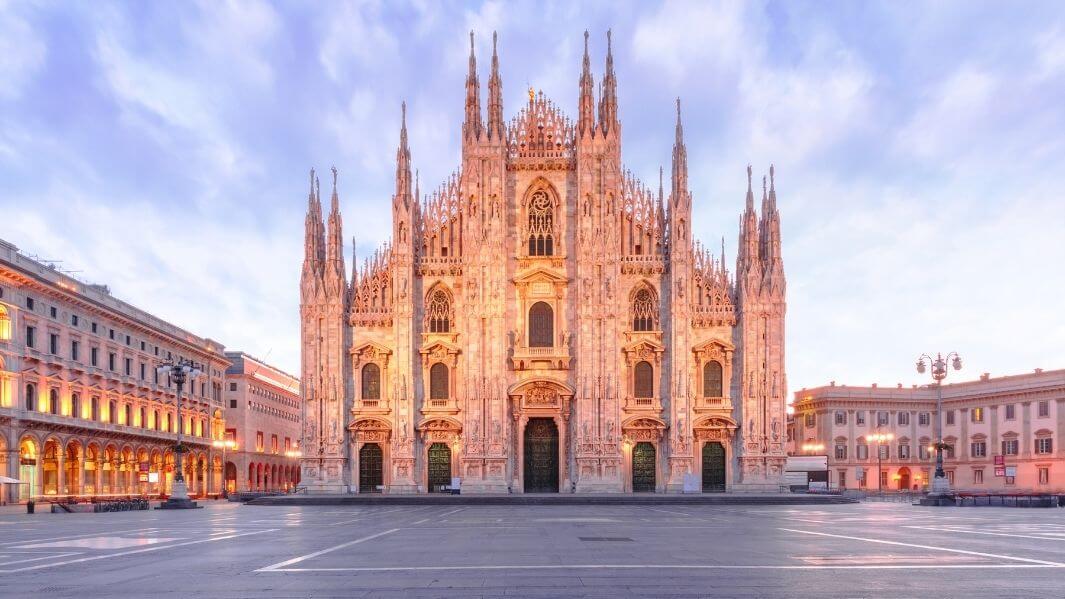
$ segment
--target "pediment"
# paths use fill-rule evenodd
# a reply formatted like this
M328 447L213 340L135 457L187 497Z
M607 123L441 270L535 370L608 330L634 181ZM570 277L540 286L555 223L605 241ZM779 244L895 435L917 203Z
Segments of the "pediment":
M392 353L391 349L374 341L369 341L360 345L352 347L350 351L351 355L360 355L367 354L388 356Z
M737 423L730 417L719 415L715 415L704 418L695 422L692 429L737 429Z
M419 352L424 355L429 355L429 354L438 356L455 355L461 352L461 350L457 345L441 340L437 340L423 347Z
M451 418L436 416L427 418L416 425L416 429L420 432L435 432L439 431L455 433L461 433L462 427L460 422Z
M656 417L642 416L637 416L625 420L622 424L622 430L643 429L647 429L664 430L668 428L668 424L664 421Z
M350 423L347 427L349 431L391 431L391 425L387 421L376 418L364 417L358 417Z
M623 351L626 353L637 353L649 351L657 353L661 353L665 351L665 347L655 339L651 338L641 338L623 347Z
M715 351L732 353L736 347L733 344L725 340L718 338L711 338L697 344L692 347L693 352L711 352Z
M536 282L547 282L553 284L564 284L568 282L567 278L550 269L543 267L535 267L515 277L513 281L517 284L528 284Z

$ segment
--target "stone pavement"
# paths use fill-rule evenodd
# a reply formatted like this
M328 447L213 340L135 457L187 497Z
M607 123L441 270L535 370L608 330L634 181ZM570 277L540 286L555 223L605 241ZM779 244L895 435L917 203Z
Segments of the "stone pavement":
M1065 509L925 508L893 503L810 506L406 506L268 507L208 501L206 510L26 515L5 509L0 516L0 597L586 597L926 597L1061 597L1065 586Z

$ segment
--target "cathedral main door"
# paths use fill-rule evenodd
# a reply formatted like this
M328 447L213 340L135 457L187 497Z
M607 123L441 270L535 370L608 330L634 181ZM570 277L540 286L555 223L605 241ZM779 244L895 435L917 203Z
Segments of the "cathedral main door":
M654 492L656 485L656 453L654 445L648 442L640 442L635 445L632 454L632 486L633 492Z
M383 485L383 453L380 445L373 443L366 443L359 449L359 493L380 493Z
M559 432L554 420L550 418L530 418L524 430L524 493L557 493L559 489Z
M725 450L719 442L708 442L703 445L702 454L702 492L726 492L726 473Z
M433 443L428 451L428 490L430 493L441 492L451 484L451 451L448 445L444 443Z

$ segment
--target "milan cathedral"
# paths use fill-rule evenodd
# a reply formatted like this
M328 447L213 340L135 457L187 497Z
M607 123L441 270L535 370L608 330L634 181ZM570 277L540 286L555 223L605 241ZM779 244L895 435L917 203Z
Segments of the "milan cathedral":
M591 71L586 32L575 122L542 94L531 91L516 117L505 122L495 36L484 112L472 36L465 96L461 165L437 190L422 197L413 174L404 106L397 153L391 240L347 276L335 168L329 214L324 222L318 181L312 171L301 282L301 333L303 398L302 481L312 493L410 493L455 491L466 493L697 492L778 491L786 460L784 343L785 285L773 168L762 186L760 213L756 211L750 166L734 273L725 266L724 246L718 256L690 237L692 204L679 100L668 191L660 174L657 193L623 168L616 82L609 33L605 69L597 94Z

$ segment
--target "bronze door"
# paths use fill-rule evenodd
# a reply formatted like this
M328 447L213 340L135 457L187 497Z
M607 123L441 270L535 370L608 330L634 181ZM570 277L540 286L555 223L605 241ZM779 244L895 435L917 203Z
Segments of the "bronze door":
M632 492L654 492L656 485L656 451L654 445L648 442L640 442L635 445L632 454Z
M448 445L444 443L433 443L428 451L428 488L429 492L441 492L445 491L444 487L450 486L451 480L451 451Z
M725 451L722 445L716 442L709 442L704 444L702 451L702 492L724 492L726 488L726 474Z
M359 449L359 493L380 493L383 485L383 453L380 445L373 443L366 443Z
M524 434L524 492L529 493L557 493L559 489L559 437L558 428L552 418L531 418L526 426Z

